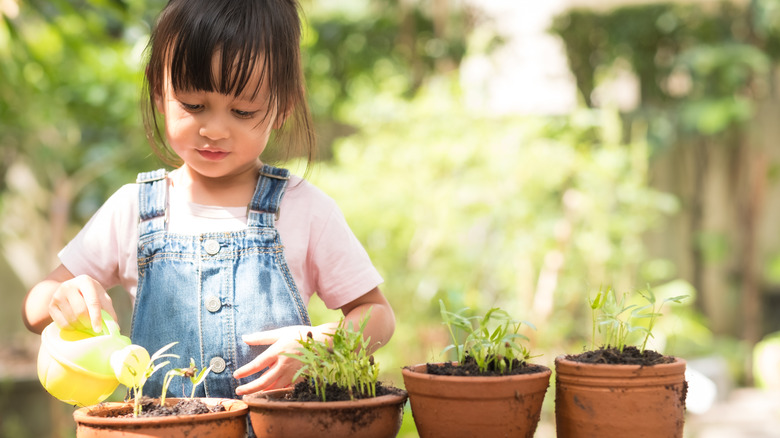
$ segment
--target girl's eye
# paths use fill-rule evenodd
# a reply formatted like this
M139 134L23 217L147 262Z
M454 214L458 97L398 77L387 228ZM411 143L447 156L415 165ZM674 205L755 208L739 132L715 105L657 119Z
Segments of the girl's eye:
M251 111L233 110L234 114L238 117L244 119L249 119L253 117L257 112L258 111Z
M189 104L184 102L180 102L180 104L184 110L191 112L195 112L200 111L203 107L202 105L196 104Z

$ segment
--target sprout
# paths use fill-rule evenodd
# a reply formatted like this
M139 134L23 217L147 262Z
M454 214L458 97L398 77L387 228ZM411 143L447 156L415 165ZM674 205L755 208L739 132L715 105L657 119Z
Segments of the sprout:
M453 343L445 348L443 353L454 349L459 363L464 363L467 355L474 359L480 371L484 373L489 370L494 370L501 374L508 374L512 369L514 359L524 362L531 357L529 350L517 342L518 339L529 340L526 336L518 333L523 323L533 328L531 323L513 320L507 312L498 308L492 308L483 317L477 316L468 317L464 316L468 309L464 309L458 312L451 312L446 309L444 302L440 299L440 310L443 321L447 327ZM455 329L459 329L466 333L465 340L461 344L455 334ZM493 325L497 326L491 329Z
M676 296L666 299L657 306L656 297L650 288L636 292L647 304L640 306L633 304L627 304L629 293L624 293L619 299L614 290L610 288L605 292L599 291L595 299L589 301L592 314L592 349L595 345L596 329L605 336L603 346L608 348L613 347L622 353L628 342L629 335L635 332L645 333L639 352L644 354L649 338L653 337L652 332L658 317L662 316L661 309L665 303L672 302L679 303L688 296ZM644 319L648 320L646 327L638 323Z
M189 398L194 398L195 391L197 386L202 383L210 372L212 367L205 368L198 373L198 369L196 366L193 357L190 360L190 366L187 368L176 368L168 371L164 379L160 404L164 405L165 396L170 382L175 376L188 377L192 383L192 389Z
M331 342L315 340L310 331L305 338L298 341L301 346L299 354L282 353L283 355L297 359L301 362L302 366L295 375L293 381L302 375L315 388L315 392L322 400L326 402L326 387L330 384L340 386L348 391L351 399L363 397L374 397L376 393L376 386L379 375L379 365L375 361L369 350L370 338L364 338L363 334L368 320L368 313L362 320L358 330L354 330L352 326L347 327L343 318L339 321L337 329L333 334L329 334Z
M112 354L110 361L113 370L118 381L129 388L133 388L134 398L134 417L137 417L141 411L141 399L143 395L143 387L148 379L159 369L171 363L167 361L160 363L155 363L160 359L169 357L174 358L179 358L178 355L164 353L178 342L173 342L158 350L150 357L146 349L137 345L131 345L120 350ZM164 400L165 388L161 399Z

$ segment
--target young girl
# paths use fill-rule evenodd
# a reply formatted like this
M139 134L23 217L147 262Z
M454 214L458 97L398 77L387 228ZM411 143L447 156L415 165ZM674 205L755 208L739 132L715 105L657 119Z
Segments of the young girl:
M301 147L311 164L314 144L300 64L300 21L295 0L171 0L162 12L151 37L146 73L148 100L145 120L150 141L157 154L176 170L141 173L136 183L119 188L59 255L61 264L28 292L22 314L28 329L39 333L52 321L62 327L82 325L99 328L101 308L116 317L107 289L119 283L134 297L132 340L152 352L173 341L179 341L170 352L180 355L169 367L187 367L192 357L198 366L212 369L204 385L197 387L199 396L231 397L290 385L299 361L279 354L298 350L298 341L311 331L316 338L327 339L337 322L311 327L306 306L315 291L329 308L341 308L347 323L356 325L370 310L370 319L365 332L375 349L389 341L395 326L393 311L378 287L382 280L333 200L304 180L262 162L260 158L268 143L296 155ZM163 373L156 373L145 387L145 394L159 394Z

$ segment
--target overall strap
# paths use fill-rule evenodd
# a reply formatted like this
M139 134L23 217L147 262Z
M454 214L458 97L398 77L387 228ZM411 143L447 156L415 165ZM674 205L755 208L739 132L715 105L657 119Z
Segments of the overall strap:
M139 237L160 231L164 231L166 220L166 213L168 189L167 180L167 171L164 169L159 169L154 171L139 173L136 181L139 185Z
M259 176L255 192L251 201L248 207L247 218L247 224L251 227L270 227L274 225L274 221L279 215L279 208L290 174L287 169L273 167L268 165L264 164Z

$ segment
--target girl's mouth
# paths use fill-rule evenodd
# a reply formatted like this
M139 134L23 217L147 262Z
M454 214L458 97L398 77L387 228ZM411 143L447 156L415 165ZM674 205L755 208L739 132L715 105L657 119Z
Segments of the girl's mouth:
M196 150L201 156L207 160L214 161L219 161L225 157L230 153L224 151L204 150Z

